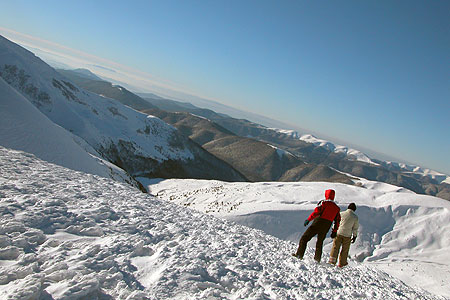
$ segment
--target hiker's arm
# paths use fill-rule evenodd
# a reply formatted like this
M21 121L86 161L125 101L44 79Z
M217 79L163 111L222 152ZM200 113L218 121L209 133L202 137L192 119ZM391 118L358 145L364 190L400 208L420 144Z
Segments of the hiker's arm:
M333 232L337 232L337 231L339 228L341 218L340 213L339 211L336 215L336 216L334 220L334 225Z
M356 238L358 234L359 225L359 221L357 220L356 220L353 226L352 231L353 236Z
M319 205L319 207L318 205L310 215L307 220L310 221L311 221L317 217L320 216L323 210L323 206L321 205Z

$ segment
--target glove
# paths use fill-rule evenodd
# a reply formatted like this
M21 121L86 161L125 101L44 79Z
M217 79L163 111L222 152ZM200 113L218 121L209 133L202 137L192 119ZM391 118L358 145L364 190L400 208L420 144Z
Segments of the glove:
M330 236L332 239L336 238L337 234L335 231L332 231L332 232Z
M356 236L353 236L351 240L351 243L355 243L356 239Z
M305 226L307 226L308 225L310 221L309 220L305 220L304 225Z

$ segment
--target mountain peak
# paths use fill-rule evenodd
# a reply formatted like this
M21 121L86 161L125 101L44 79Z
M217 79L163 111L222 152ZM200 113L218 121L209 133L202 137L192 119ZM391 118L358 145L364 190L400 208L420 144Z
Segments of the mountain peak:
M76 69L70 70L76 73L82 77L89 79L102 81L104 80L89 70L84 68L80 68Z

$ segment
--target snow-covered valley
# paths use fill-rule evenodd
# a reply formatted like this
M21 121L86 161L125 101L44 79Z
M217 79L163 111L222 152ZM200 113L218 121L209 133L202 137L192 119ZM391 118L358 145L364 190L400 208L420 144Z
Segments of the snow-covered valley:
M302 262L289 256L296 244L266 234L262 231L239 225L142 193L128 185L106 178L75 171L40 160L30 154L0 147L0 298L5 299L442 299L420 288L408 286L401 281L365 263L352 262L349 267L341 269L314 263L310 248ZM302 193L310 196L304 206L312 208L315 195L306 187ZM190 183L179 182L178 190L191 191ZM261 183L254 191L265 192ZM261 205L267 199L261 195L262 201L253 205ZM437 210L431 212L437 216L441 213ZM169 181L174 188L176 181ZM273 186L273 194L279 191ZM210 192L210 198L218 195ZM284 208L293 203L284 203ZM197 181L198 186L206 183ZM425 211L432 208L424 206Z
M360 235L349 251L355 266L361 264L378 268L414 286L419 286L433 293L450 297L450 272L449 263L450 243L449 225L450 215L450 202L438 198L417 194L401 188L383 183L361 180L354 186L335 183L307 183L303 182L291 183L228 183L217 181L180 180L156 180L145 183L151 193L163 199L250 227L262 230L266 233L287 241L298 243L300 236L305 230L303 222L313 210L316 205L323 198L323 192L329 188L336 190L336 201L343 211L351 201L356 203L360 222ZM328 254L331 248L332 240L328 237L325 241L324 251ZM311 241L309 246L314 248L315 242Z

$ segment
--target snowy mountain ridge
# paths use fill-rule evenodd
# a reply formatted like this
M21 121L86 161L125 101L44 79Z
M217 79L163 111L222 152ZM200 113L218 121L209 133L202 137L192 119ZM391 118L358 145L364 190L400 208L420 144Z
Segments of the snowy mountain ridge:
M68 168L118 180L124 182L130 183L137 186L134 181L125 171L110 163L100 158L101 156L91 147L81 139L53 123L25 98L0 78L0 145L34 154L40 158L50 162L55 163Z
M266 144L269 146L276 150L276 151L280 158L282 158L284 155L289 156L294 156L294 155L287 151L279 148L273 145L269 144Z
M300 135L297 131L293 130L289 130L274 128L269 128L269 129L277 132L282 133L294 139L298 139L308 143L310 143L316 146L324 148L331 152L340 153L344 154L350 158L360 161L375 165L379 165L371 160L369 157L360 151L340 145L336 145L331 142L318 138L311 134L306 134Z
M332 152L338 153L342 153L349 157L351 157L358 161L360 161L375 165L379 165L372 161L368 156L361 152L357 150L340 145L336 145L328 141L316 138L316 137L310 134L303 134L299 139L308 143L314 144L314 145L325 148Z
M325 148L329 151L337 153L341 153L345 155L350 159L367 163L377 166L380 166L380 164L390 170L402 171L406 173L416 174L424 177L428 177L435 180L439 183L445 183L450 184L450 176L436 171L418 166L395 162L387 161L374 161L367 155L360 151L341 145L337 145L333 143L316 137L310 134L306 134L300 135L296 130L290 130L274 128L268 128L277 132L282 133L294 139L298 139L316 146Z
M194 177L212 175L207 173L214 166L222 172L227 179L245 179L233 169L208 153L197 145L179 133L177 129L156 117L141 113L112 99L106 98L84 90L78 87L30 52L0 36L0 76L3 80L26 98L49 119L82 140L97 152L104 159L124 169L133 177L137 174L147 176L155 173L161 176L168 176L175 172L185 176L187 170L195 170L196 174L188 174Z
M365 265L352 262L348 268L338 269L313 262L311 249L307 250L305 260L301 261L289 256L295 244L275 238L260 231L219 219L164 201L112 180L67 169L38 159L33 155L0 147L0 298L5 299L137 299L324 299L445 299L418 288L411 287L381 271Z
M148 153L157 160L178 159L187 159L192 158L192 154L184 149L178 149L169 145L168 140L175 130L172 126L168 125L155 117L144 115L113 101L79 89L66 80L58 73L30 52L0 37L1 54L0 59L0 71L4 80L21 92L51 120L86 140L89 144L107 148L112 144L117 144L120 140L134 143L139 153ZM150 132L155 134L151 139L147 138ZM138 141L131 141L130 136Z

